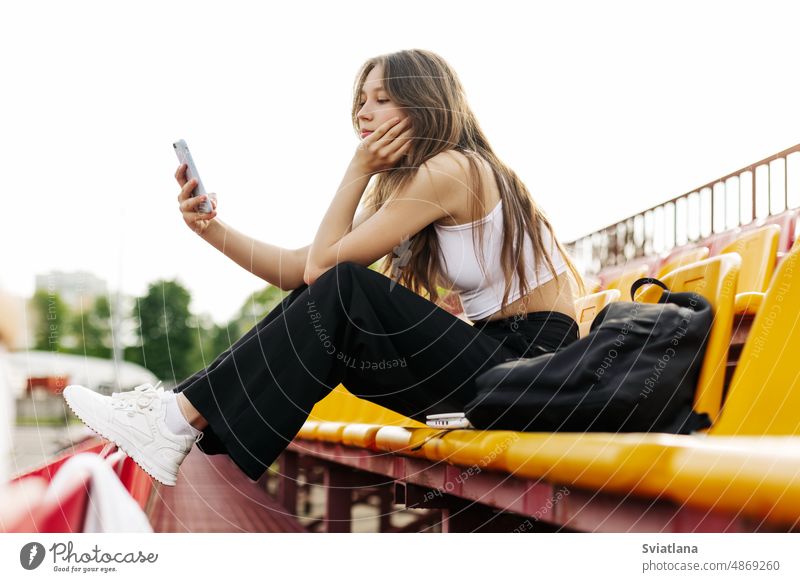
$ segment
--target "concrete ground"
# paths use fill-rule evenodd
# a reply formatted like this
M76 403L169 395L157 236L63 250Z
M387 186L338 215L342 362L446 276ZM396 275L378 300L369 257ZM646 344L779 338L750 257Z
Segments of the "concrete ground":
M73 423L66 426L13 426L13 444L11 464L10 468L12 475L22 473L44 463L65 447L69 447L74 442L81 440L86 434L95 435L93 431L81 423Z

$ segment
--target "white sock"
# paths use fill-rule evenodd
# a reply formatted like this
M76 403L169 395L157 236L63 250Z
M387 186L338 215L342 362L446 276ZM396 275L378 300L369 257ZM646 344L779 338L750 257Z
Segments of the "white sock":
M176 434L197 437L201 432L190 424L177 403L177 394L172 391L165 391L166 405L166 411L165 422L170 431Z

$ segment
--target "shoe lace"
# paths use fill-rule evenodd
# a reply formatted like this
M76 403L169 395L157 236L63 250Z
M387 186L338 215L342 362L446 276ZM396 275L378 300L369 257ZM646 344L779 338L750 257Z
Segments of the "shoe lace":
M112 398L114 402L114 406L120 408L132 408L135 403L140 409L148 408L154 400L159 398L165 393L160 380L154 386L149 383L145 383L137 386L131 390L112 394Z
M149 383L145 383L135 387L133 390L111 394L114 401L113 406L120 408L131 408L134 403L143 409L149 407L154 399L160 398L165 393L160 380L154 386ZM201 431L195 439L195 443L199 442L203 437L205 433Z

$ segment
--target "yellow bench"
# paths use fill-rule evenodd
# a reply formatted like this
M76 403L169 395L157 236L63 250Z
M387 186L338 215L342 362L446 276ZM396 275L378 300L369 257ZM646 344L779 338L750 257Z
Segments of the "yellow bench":
M580 337L585 337L590 330L592 322L600 311L609 304L620 299L621 294L618 289L608 289L610 290L601 291L579 298L575 302L575 306L577 317L577 322L579 326Z
M616 290L620 291L622 300L627 301L631 301L630 291L631 285L640 278L648 276L651 268L645 264L639 264L630 267L626 267L622 274L614 280L610 281L605 286L605 290Z
M773 275L777 257L779 239L781 234L781 227L775 224L765 226L743 233L734 241L722 249L721 253L736 253L741 256L742 262L735 301L735 314L740 315L747 314L754 315L763 301L765 292Z
M673 254L667 257L658 272L658 278L662 278L674 270L701 260L708 258L709 254L708 248L703 246L690 249Z
M706 434L680 435L649 433L521 433L510 431L436 430L396 414L389 427L385 410L366 402L352 421L364 425L356 431L374 449L467 466L474 466L586 489L650 497L657 496L704 509L732 512L770 523L793 524L800 518L800 414L800 367L788 351L800 341L800 248L793 250L779 266L758 313L733 378L722 412L718 414L740 257L728 253L676 270L664 279L672 290L696 289L714 303L716 315L702 367L695 408L710 413L715 422ZM656 300L658 291L654 288L643 289L638 299ZM326 410L324 400L320 410L335 415L337 410ZM354 437L348 438L349 443L360 442Z

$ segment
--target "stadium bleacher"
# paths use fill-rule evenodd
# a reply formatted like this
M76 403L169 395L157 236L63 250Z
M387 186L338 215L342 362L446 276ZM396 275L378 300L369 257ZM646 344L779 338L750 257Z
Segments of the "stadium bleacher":
M697 291L710 300L716 312L698 384L695 407L715 420L706 435L620 434L571 434L513 433L508 431L436 430L407 419L403 422L380 407L354 397L341 386L316 406L297 438L366 449L376 454L389 453L428 460L433 468L440 463L503 473L514 480L544 480L559 486L668 500L708 511L728 510L733 515L751 520L754 529L795 525L800 516L800 504L795 501L800 483L800 439L796 438L800 424L794 402L800 369L787 357L777 362L763 353L781 354L800 336L800 285L794 275L800 253L796 248L781 264L768 289L735 372L730 391L723 403L723 384L734 317L734 306L742 259L737 253L726 253L679 268L662 279L672 289ZM653 286L642 289L636 300L656 300L660 290ZM328 459L348 454L341 449L330 448ZM669 529L673 515L667 511L662 528ZM439 493L453 493L446 480ZM775 308L781 307L780 326L775 320ZM308 455L301 443L294 450ZM738 522L743 531L751 527ZM726 529L735 526L725 521Z
M707 235L660 253L636 257L618 257L631 233L623 234L624 241L591 235L585 239L594 246L600 239L607 247L593 253L611 260L595 274L598 291L575 302L582 336L596 314L611 301L628 299L632 282L642 276L658 276L674 291L695 291L707 297L716 311L695 397L695 411L708 413L713 420L712 428L688 436L648 433L607 434L517 433L508 431L436 430L409 419L388 421L386 410L348 394L342 385L317 405L285 455L292 460L280 468L297 467L297 458L307 456L386 476L400 492L395 499L412 507L440 507L443 531L469 531L480 519L465 519L465 499L475 511L511 512L548 532L547 525L563 531L793 531L800 519L800 417L797 413L800 368L786 353L799 340L800 288L794 275L800 251L796 245L797 209L786 209L778 214ZM638 292L636 301L656 301L661 290L649 285ZM745 172L800 151L798 146L739 171ZM618 235L630 219L604 230ZM395 455L391 463L385 463L385 454ZM292 495L283 499L292 510ZM291 470L282 480L297 478ZM408 504L407 491L416 491ZM542 512L545 501L551 510Z

